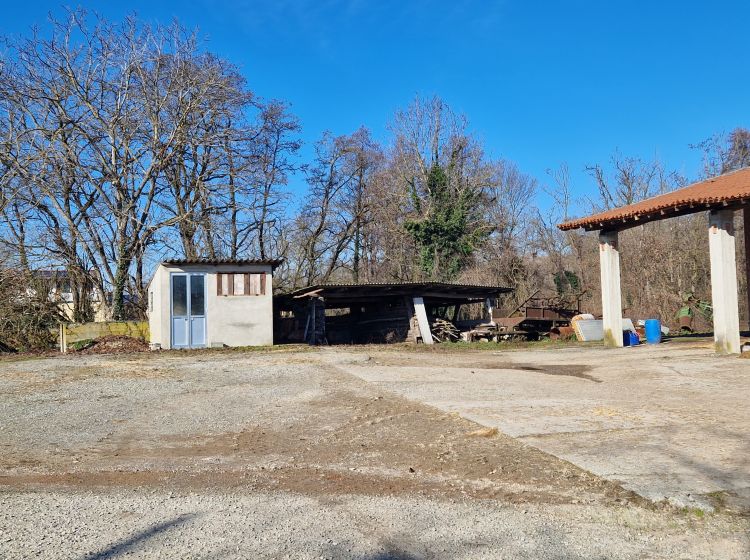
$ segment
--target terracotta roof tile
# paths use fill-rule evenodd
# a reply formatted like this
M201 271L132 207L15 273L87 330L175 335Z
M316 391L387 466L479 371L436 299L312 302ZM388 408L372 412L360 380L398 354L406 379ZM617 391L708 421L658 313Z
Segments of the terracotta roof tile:
M595 214L585 218L570 220L557 226L562 230L585 228L589 230L620 229L648 222L724 206L750 202L750 166L739 170L702 181L674 191L619 208Z

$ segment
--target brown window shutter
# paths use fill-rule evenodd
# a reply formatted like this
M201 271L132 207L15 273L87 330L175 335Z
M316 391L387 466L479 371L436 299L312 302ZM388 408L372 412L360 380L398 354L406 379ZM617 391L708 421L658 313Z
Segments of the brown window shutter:
M245 273L243 274L244 280L244 295L253 295L251 291L251 286L250 275L249 273Z
M228 275L229 279L228 288L228 295L234 295L234 273L229 273Z
M260 278L260 295L265 295L266 291L266 272L262 272Z
M217 273L217 295L219 296L223 295L223 294L222 273Z

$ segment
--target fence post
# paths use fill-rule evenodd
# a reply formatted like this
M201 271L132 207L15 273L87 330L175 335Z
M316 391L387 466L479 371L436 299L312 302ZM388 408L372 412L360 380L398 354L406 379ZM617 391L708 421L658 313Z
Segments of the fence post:
M59 327L60 331L59 330L60 352L65 354L67 351L66 330L67 330L65 323L60 323Z

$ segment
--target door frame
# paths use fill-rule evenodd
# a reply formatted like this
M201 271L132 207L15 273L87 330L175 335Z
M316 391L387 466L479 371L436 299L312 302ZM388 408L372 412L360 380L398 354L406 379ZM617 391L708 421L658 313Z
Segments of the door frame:
M176 348L174 344L174 312L173 308L174 304L173 295L173 278L176 276L183 276L187 277L186 286L186 305L188 324L187 329L188 345L179 347L191 349L196 348L204 348L208 347L208 304L207 297L208 293L207 286L207 272L192 272L180 271L178 272L170 272L169 285L170 321L169 320L170 340L170 348ZM201 345L194 345L192 340L191 311L191 276L203 276L204 305L204 312L203 316L204 322L204 343Z

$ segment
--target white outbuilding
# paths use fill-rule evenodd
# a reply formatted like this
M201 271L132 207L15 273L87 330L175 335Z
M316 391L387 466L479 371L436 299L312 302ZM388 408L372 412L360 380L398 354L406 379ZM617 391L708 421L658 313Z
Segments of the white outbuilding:
M155 348L169 349L235 346L256 346L273 344L273 270L282 262L277 260L181 259L163 261L156 270L148 288L148 313L151 345Z

